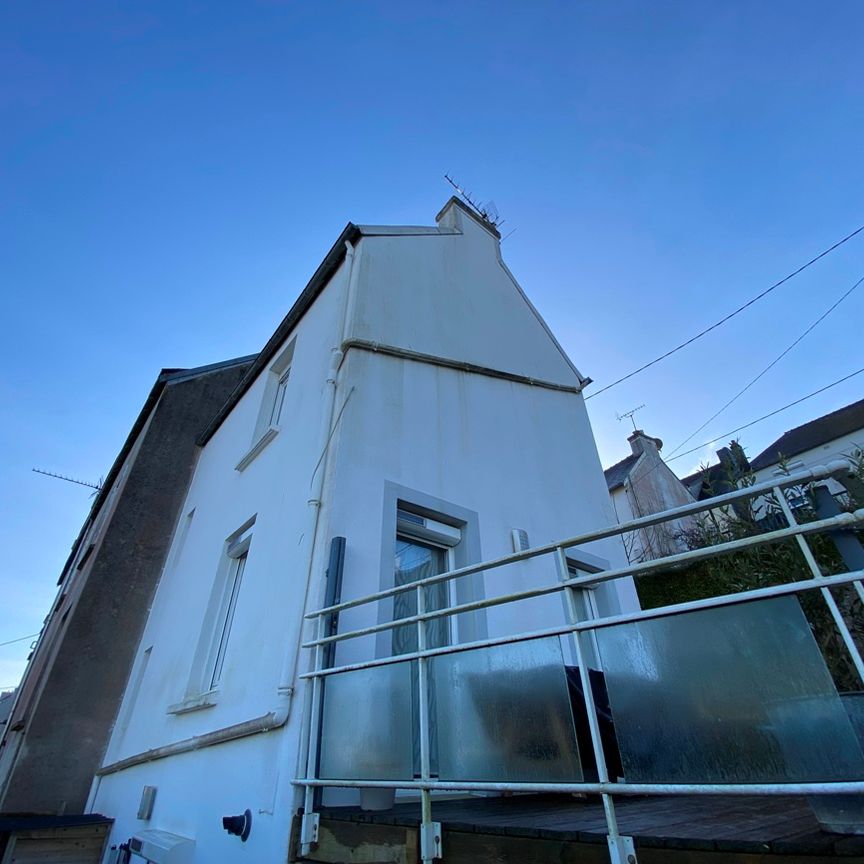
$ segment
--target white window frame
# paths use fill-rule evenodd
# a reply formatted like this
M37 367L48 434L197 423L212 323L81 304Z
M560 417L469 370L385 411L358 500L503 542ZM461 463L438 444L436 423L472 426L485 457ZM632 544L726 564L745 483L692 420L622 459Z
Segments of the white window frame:
M235 470L242 472L265 448L278 434L285 425L285 414L289 388L290 374L293 362L296 339L294 336L278 354L266 373L266 377L262 399L253 433L251 446L235 466Z
M434 548L445 552L445 572L455 569L455 549L463 539L461 529L428 517L422 516L400 506L397 510L397 516L395 540L401 540ZM448 635L449 644L456 644L458 640L458 630L456 616L444 616ZM448 607L457 605L454 579L446 582Z
M209 682L208 691L217 690L221 683L225 660L239 594L247 562L251 538L251 526L242 536L229 545L225 553L229 560L227 578L225 582L222 600L207 665Z
M169 714L181 714L217 705L218 694L224 680L224 669L237 606L247 565L255 521L254 516L226 539L210 596L204 616L185 695L181 701L168 707Z

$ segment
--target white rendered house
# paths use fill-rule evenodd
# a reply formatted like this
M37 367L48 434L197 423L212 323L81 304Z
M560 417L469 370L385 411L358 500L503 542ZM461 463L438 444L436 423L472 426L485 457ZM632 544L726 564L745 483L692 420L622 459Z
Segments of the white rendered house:
M110 841L115 846L143 832L166 831L187 843L187 861L286 861L292 819L304 797L293 781L304 772L309 686L298 677L310 666L304 612L322 606L334 539L344 537L341 597L356 597L408 580L505 555L520 543L537 546L616 522L583 401L581 376L503 263L496 228L452 198L431 227L358 226L349 223L227 404L201 438L202 448L103 764L94 782L88 808L116 819ZM452 617L433 633L442 645L555 626L568 620L560 595L548 595L519 606L493 607ZM549 581L541 561L524 561L496 572L493 591L480 573L459 580L431 598L442 607ZM342 664L411 649L397 629L342 643L336 652ZM598 585L594 596L600 615L631 611L639 606L629 578ZM625 566L621 543L612 538L595 542L589 552L602 567ZM223 830L222 817L252 814L252 830L244 842ZM339 628L361 628L377 622L369 606L344 611ZM331 800L356 800L357 791L336 791ZM391 613L397 618L412 613L395 601ZM357 713L375 708L358 703Z

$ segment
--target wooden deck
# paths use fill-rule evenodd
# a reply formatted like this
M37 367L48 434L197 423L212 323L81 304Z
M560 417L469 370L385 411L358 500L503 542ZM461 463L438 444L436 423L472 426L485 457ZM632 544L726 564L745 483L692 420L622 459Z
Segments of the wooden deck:
M843 864L864 864L864 838L822 833L805 799L796 798L672 796L618 799L616 806L621 833L635 836L639 864L698 864L702 862L814 864L840 860ZM444 861L450 864L487 864L513 861L522 864L608 864L605 821L599 798L584 800L569 796L549 795L433 801L433 819L442 822ZM327 808L322 811L319 847L305 860L343 864L412 864L417 861L417 830L420 804L400 804L387 812L364 812L356 808Z

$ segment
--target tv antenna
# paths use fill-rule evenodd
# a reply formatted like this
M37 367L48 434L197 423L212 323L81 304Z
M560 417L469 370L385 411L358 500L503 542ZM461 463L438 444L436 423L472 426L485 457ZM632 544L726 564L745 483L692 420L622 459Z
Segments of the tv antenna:
M79 480L63 475L47 471L41 469L33 468L32 471L39 474L50 477L63 480L71 483L91 488L97 491L101 491L102 487L101 481L97 484Z
M474 200L470 193L445 172L444 178L456 191L463 200L484 220L496 228L500 227L506 220L501 219L496 206L491 200L484 204Z
M616 417L619 422L626 419L630 419L633 425L634 431L637 431L634 416L636 412L647 406L643 404L636 407L627 412L620 414L616 413Z

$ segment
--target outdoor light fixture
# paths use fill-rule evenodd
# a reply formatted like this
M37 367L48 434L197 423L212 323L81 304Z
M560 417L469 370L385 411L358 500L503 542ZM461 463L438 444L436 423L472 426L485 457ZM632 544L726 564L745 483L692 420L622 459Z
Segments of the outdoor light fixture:
M251 830L252 815L251 810L247 808L244 814L233 816L226 816L222 818L223 827L229 834L239 836L242 841L246 842Z

